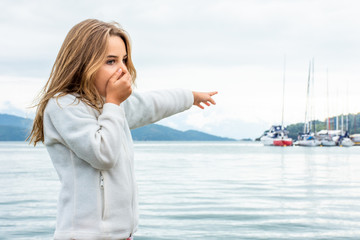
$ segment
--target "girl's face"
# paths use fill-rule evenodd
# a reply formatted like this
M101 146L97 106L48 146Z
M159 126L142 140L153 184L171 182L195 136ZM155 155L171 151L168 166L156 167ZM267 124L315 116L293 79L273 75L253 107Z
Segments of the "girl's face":
M127 56L126 48L124 41L120 37L116 36L110 36L108 40L108 46L105 59L103 64L95 74L95 79L94 84L98 91L101 96L106 97L106 88L108 81L113 74L121 67L123 74L127 72L126 64Z

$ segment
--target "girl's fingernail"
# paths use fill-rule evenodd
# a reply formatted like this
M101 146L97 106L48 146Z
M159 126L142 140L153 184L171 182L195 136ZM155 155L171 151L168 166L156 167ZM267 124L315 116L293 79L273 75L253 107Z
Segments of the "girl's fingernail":
M120 68L116 71L120 73L121 73L122 69Z

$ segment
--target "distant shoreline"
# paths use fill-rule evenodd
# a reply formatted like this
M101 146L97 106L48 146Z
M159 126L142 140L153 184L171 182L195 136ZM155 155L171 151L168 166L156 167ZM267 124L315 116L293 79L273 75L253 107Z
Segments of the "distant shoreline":
M239 140L231 138L217 136L199 131L194 130L182 131L177 130L172 128L161 125L155 124L151 124L146 126L131 130L132 136L134 141L239 141ZM28 119L13 115L5 114L0 114L0 141L25 141L29 134L33 123L33 119ZM245 141L249 141L252 139L242 139Z

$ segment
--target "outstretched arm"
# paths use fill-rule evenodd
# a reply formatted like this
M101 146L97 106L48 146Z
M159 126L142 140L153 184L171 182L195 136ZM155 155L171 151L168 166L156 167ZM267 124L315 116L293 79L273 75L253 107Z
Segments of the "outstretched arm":
M214 105L215 101L211 97L218 92L192 92L188 90L178 89L174 89L170 90L164 90L144 92L140 94L135 92L123 103L125 110L127 120L130 128L132 129L146 125L157 121L188 109L193 105L195 105L203 109L204 107L200 104L204 104L210 107L210 103Z
M192 92L190 90L178 89L172 89L170 90L162 90L142 92L142 93L135 92L122 104L124 108L129 126L132 129L146 125L157 121L188 109L193 105L194 101Z
M204 109L204 106L201 105L201 103L206 104L204 105L210 106L210 102L213 106L214 105L217 103L213 100L212 96L218 93L219 92L213 91L215 92L194 92L193 90L194 101L193 105L195 105L202 109Z

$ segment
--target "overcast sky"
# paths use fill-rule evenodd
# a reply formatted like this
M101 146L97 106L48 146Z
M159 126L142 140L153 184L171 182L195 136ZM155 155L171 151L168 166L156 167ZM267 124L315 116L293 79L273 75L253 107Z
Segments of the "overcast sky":
M305 114L306 92L309 60L315 58L314 108L316 118L322 120L328 115L352 112L360 112L359 97L360 86L359 75L360 44L359 16L360 2L355 0L332 1L328 0L238 0L230 1L224 0L174 1L168 0L150 1L146 0L126 1L71 1L67 0L45 1L35 0L27 1L1 0L0 27L1 31L0 46L0 113L9 113L31 116L35 110L27 108L47 80L51 68L62 42L70 28L84 19L95 18L105 21L117 21L129 32L133 45L134 62L138 72L137 91L156 89L180 87L198 91L220 91L215 98L217 105L204 110L194 108L189 111L160 122L180 130L195 129L218 135L237 138L257 137L272 124L281 123L282 93L284 69L285 73L285 124L303 122ZM329 85L329 94L327 99L327 81ZM286 67L284 68L284 56L286 56Z

